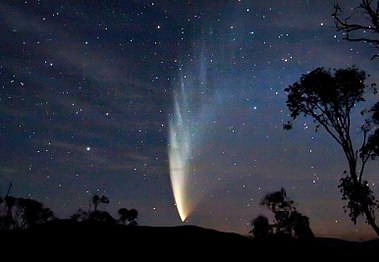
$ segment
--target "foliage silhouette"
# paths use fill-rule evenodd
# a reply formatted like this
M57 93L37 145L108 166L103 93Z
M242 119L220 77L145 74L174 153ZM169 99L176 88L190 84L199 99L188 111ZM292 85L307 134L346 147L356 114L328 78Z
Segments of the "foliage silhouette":
M255 239L266 239L274 236L284 238L309 239L314 237L312 230L310 228L308 217L298 212L293 201L288 197L284 188L279 191L273 192L268 194L261 200L260 205L267 207L274 215L275 222L273 224L269 224L268 218L262 215L260 215L251 222L253 228L250 232Z
M91 204L90 209L86 211L82 209L78 209L71 217L71 219L80 222L93 222L105 224L113 224L120 223L126 225L130 225L130 226L138 224L136 220L138 216L138 211L135 209L130 209L122 208L117 211L120 217L118 221L108 213L109 212L98 210L99 203L109 204L109 199L105 196L100 197L96 194L90 199L94 207L94 210L91 210Z
M379 4L374 5L372 0L362 0L360 4L349 14L344 17L342 15L342 9L337 3L334 8L333 16L337 31L342 31L344 34L344 39L349 41L356 42L360 42L367 43L376 48L379 49ZM377 54L372 56L372 59L377 58L379 55Z
M322 126L342 148L348 163L349 168L349 172L344 171L345 176L340 181L339 187L342 194L342 199L348 202L344 207L345 211L349 213L351 219L355 224L359 216L364 215L367 222L375 231L379 236L379 229L375 222L375 209L379 206L367 181L363 179L365 168L368 160L376 158L379 144L377 123L378 109L378 103L370 110L363 110L360 114L369 116L361 127L361 132L363 137L361 146L357 150L354 145L352 137L351 111L359 103L365 101L363 95L367 93L370 89L365 85L366 76L365 72L354 67L350 68L335 70L334 73L323 68L318 68L307 74L302 76L299 82L298 81L284 90L288 93L287 106L294 121L300 114L311 117L316 125L316 131ZM292 129L292 122L283 125L285 129ZM375 85L371 85L371 90L376 93Z
M138 215L138 211L135 209L133 209L129 210L125 208L122 208L118 210L119 217L119 223L126 225L134 226L137 225L136 218L137 220Z
M259 216L252 220L251 224L252 228L253 229L249 232L255 239L262 240L268 239L272 234L272 227L269 223L269 222L268 218L262 215L259 215Z
M108 224L114 224L116 223L116 219L113 218L108 212L104 211L101 211L97 210L92 212L89 214L89 221L101 223Z
M90 204L90 210L89 208L88 212L83 210L84 209L80 209L75 213L70 218L76 221L83 222L85 221L88 222L94 222L110 224L114 224L117 222L116 221L108 212L104 211L99 211L98 208L99 204L103 203L105 204L109 204L109 199L105 196L99 197L96 193L91 199L91 201L94 207L94 209L92 212Z
M95 211L97 211L98 205L102 203L107 204L109 204L109 199L105 196L99 197L96 193L92 198L92 202L94 206Z
M76 221L81 222L85 221L89 219L90 211L88 211L88 212L82 209L78 209L72 216L71 214L71 219Z
M49 208L45 207L42 203L32 199L21 198L17 198L12 196L6 196L4 199L0 197L0 230L5 230L26 229L34 226L39 224L43 224L55 219L53 212Z

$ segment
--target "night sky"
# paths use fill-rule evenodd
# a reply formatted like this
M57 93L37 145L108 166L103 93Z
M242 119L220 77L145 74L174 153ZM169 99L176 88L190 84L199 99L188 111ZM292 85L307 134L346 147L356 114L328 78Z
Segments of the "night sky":
M2 196L13 182L12 195L31 197L44 203L60 217L67 218L79 208L87 209L92 194L107 195L111 204L102 207L113 215L121 206L139 210L138 224L153 226L173 226L182 224L176 208L169 175L169 121L175 117L174 98L181 85L192 95L185 116L195 123L189 133L196 142L191 167L193 195L197 204L185 223L245 234L250 230L249 221L261 213L268 213L257 204L264 194L284 187L290 197L298 203L299 210L310 218L311 226L316 235L360 239L374 237L373 231L360 219L355 227L345 212L337 184L347 166L341 150L332 138L321 130L316 134L311 119L299 118L292 131L285 131L282 126L289 119L284 88L300 79L301 75L321 66L328 68L343 68L355 65L371 74L369 82L379 78L378 60L369 61L376 50L361 43L346 42L336 30L332 17L334 1L291 0L287 1L266 0L262 1L228 0L200 1L171 0L163 1L73 1L4 0L0 2L0 188ZM378 163L368 163L367 176L375 192L379 192L379 179L373 175L378 169ZM346 10L360 1L338 1ZM357 136L362 119L355 120Z

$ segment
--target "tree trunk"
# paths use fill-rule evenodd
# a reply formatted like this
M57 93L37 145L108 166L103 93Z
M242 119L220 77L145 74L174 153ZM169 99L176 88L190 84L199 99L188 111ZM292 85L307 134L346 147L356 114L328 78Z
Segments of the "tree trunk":
M379 237L379 228L376 224L374 218L367 207L364 207L364 212L368 223L374 230Z
M378 237L379 235L379 228L375 222L375 218L374 217L371 213L368 206L367 207L367 203L365 203L364 199L359 199L360 204L362 205L363 209L362 211L364 212L367 222L374 230L376 233ZM354 161L349 161L350 173L350 174L353 179L355 187L359 188L357 189L359 190L361 186L361 182L358 179L358 177L356 171L356 162Z

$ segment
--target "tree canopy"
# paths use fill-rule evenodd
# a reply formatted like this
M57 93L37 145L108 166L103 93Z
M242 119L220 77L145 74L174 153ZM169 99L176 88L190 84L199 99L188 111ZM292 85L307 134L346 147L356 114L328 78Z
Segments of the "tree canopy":
M43 205L42 203L32 199L18 197L9 196L0 199L0 230L5 230L26 229L39 224L43 224L55 219L54 213L48 208Z
M310 228L308 217L300 213L296 208L294 201L289 198L284 188L279 191L269 193L261 200L260 205L267 207L274 215L274 223L270 225L268 218L262 215L259 216L252 220L251 224L253 228L250 232L255 239L266 239L272 237L287 237L299 239L308 239L314 237L312 230Z
M91 210L91 204L88 212L82 209L78 209L70 218L74 220L80 222L93 222L107 224L115 224L117 223L132 226L138 225L137 220L138 215L138 211L135 209L120 208L118 211L119 219L116 219L111 215L107 212L102 210L98 210L99 204L109 204L109 200L108 197L104 196L99 197L96 193L91 199L91 203L93 204L94 210Z
M370 189L368 181L364 179L364 172L368 160L375 159L378 155L379 138L378 123L378 112L379 102L369 110L364 110L360 113L367 116L361 127L362 141L360 145L355 145L352 136L352 130L355 126L352 123L351 113L354 107L359 103L365 101L364 95L371 91L375 94L377 93L375 84L368 86L366 84L366 73L355 67L331 71L323 68L318 68L302 76L299 81L285 89L288 95L287 104L292 120L283 126L286 129L292 129L292 123L301 114L307 117L311 117L316 126L316 131L322 126L341 147L349 165L349 171L344 171L345 177L341 178L339 187L341 191L343 200L349 201L344 207L353 222L356 223L359 216L363 215L379 236L379 229L375 223L375 209L379 206L371 189Z

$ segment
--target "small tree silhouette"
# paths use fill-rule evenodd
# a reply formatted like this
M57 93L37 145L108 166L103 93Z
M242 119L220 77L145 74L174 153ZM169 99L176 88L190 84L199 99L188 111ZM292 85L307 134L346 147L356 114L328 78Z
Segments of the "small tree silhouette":
M79 209L71 216L71 220L72 219L79 222L88 221L94 221L104 223L108 223L110 224L115 223L116 220L107 212L105 211L100 211L99 212L98 207L101 203L105 204L109 204L109 200L106 196L102 196L100 197L96 194L91 198L90 203L92 202L94 209L92 212L91 208L91 204L88 212L83 210L84 209Z
M82 209L78 209L71 217L71 219L79 222L85 221L89 219L89 216L90 212L87 212Z
M249 232L257 239L265 239L271 236L289 237L299 239L308 239L314 237L309 225L309 218L297 211L294 202L288 197L284 188L279 191L273 192L268 194L261 200L260 205L267 207L269 210L273 212L275 221L271 226L266 216L260 215L251 222L253 229Z
M291 215L291 219L292 223L294 237L298 239L307 239L312 238L315 236L314 235L311 229L310 230L309 218L295 210L294 210Z
M0 230L26 229L38 224L43 224L55 219L53 212L49 208L45 207L42 203L32 199L20 198L16 198L12 196L7 196L0 201Z
M109 224L114 224L117 222L125 225L132 226L137 225L136 220L138 216L138 211L135 209L131 209L129 210L125 208L121 208L118 210L119 218L117 221L107 212L105 211L98 210L98 206L102 203L107 204L109 203L109 199L105 196L100 197L96 194L91 198L90 203L92 202L94 208L93 212L90 208L87 212L82 209L80 209L74 213L70 218L74 220L80 222L93 222Z
M102 203L107 204L109 204L109 199L105 196L100 197L96 194L95 194L92 199L92 202L94 206L94 210L97 211L98 205Z
M124 208L120 208L118 211L119 217L120 215L119 221L120 223L132 226L138 225L137 224L136 220L138 216L138 211L135 209L127 210L129 209Z
M269 222L268 218L262 215L259 215L259 216L252 220L251 224L252 228L253 229L249 232L255 239L262 240L269 238L270 235L272 235L272 227L269 223Z
M54 219L54 216L52 211L48 208L44 207L42 203L32 199L28 199L20 198L18 200L18 206L21 210L20 223L22 226L22 228L28 228L37 224L42 224Z
M105 224L115 224L116 222L116 221L108 212L104 211L101 211L97 210L90 213L89 216L88 220L93 222L97 222Z

